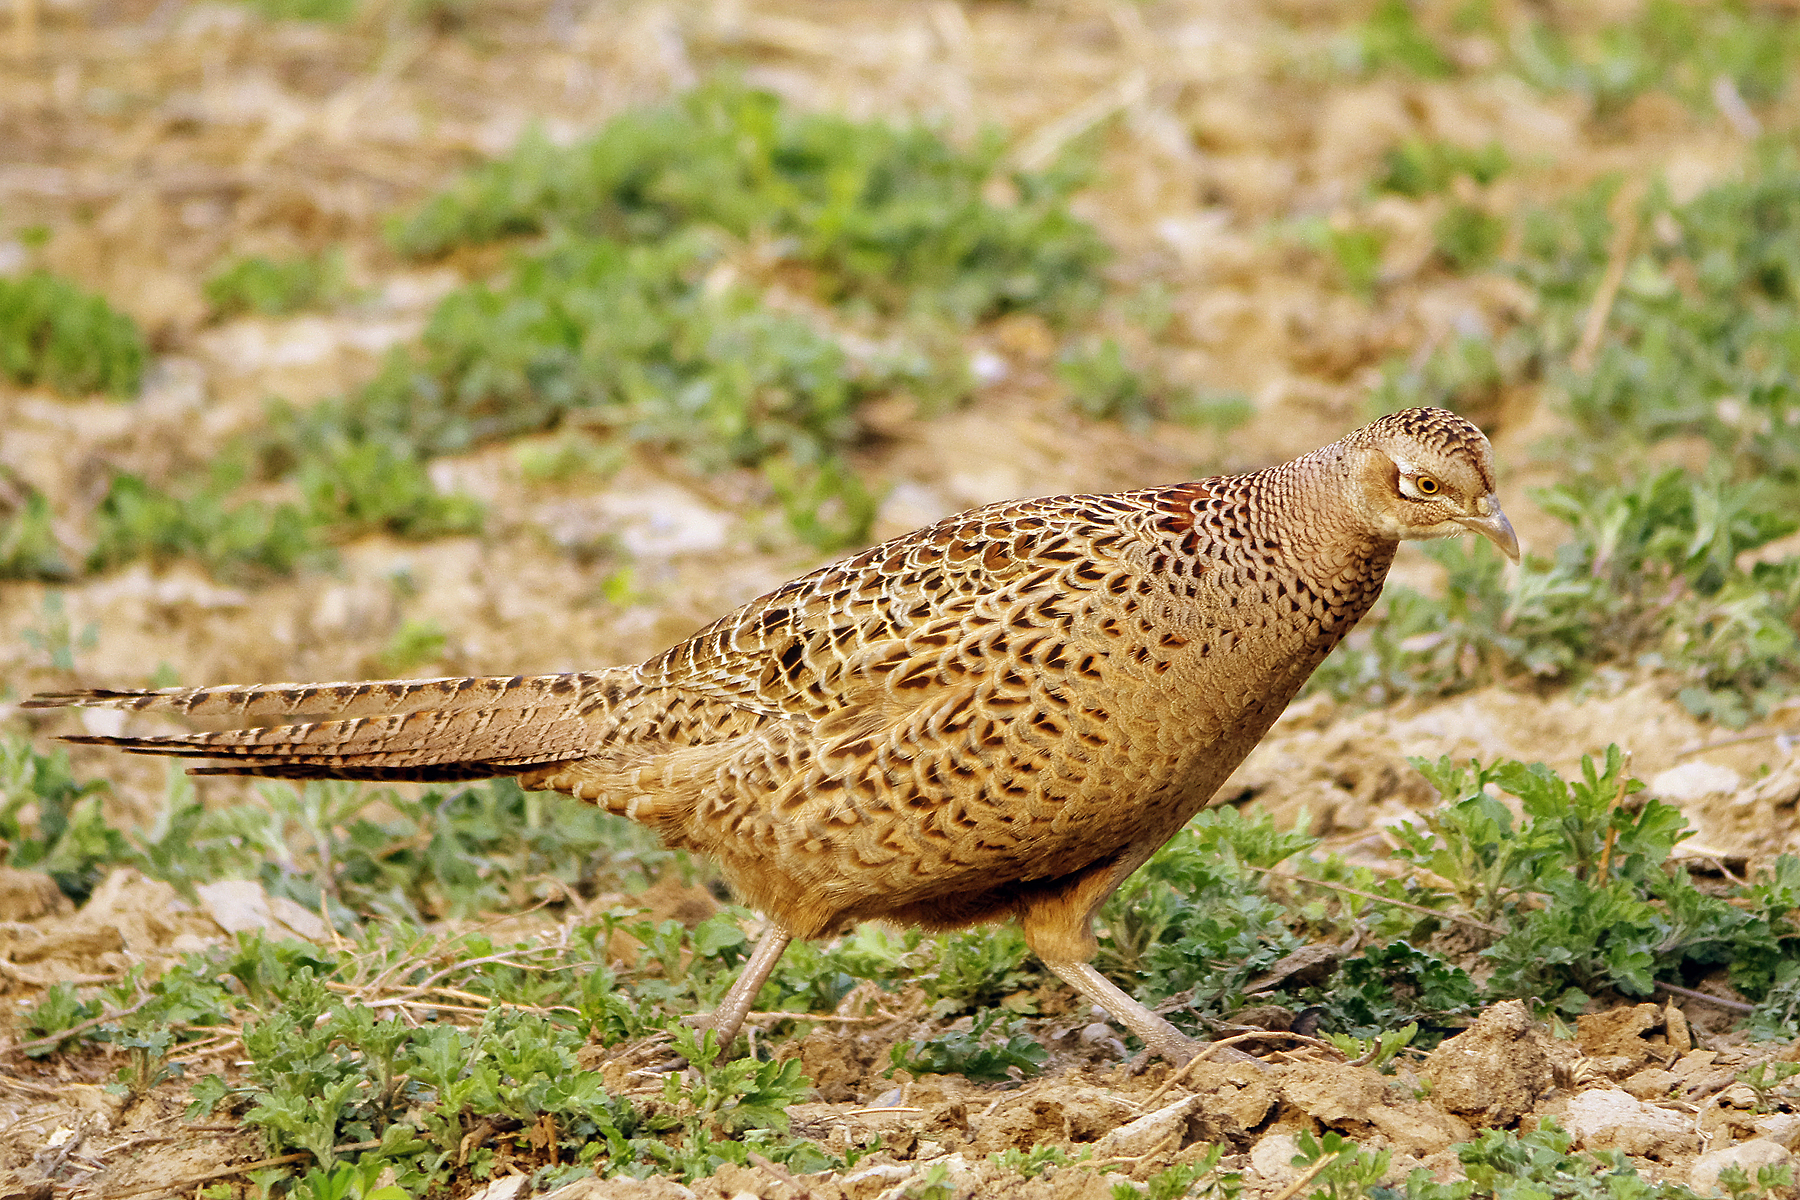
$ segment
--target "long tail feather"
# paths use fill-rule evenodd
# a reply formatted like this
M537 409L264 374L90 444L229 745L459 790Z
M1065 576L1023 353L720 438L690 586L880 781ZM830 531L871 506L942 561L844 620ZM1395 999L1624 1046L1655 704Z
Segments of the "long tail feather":
M435 710L510 709L573 701L605 673L588 672L558 675L394 680L308 684L290 683L145 690L95 689L56 693L40 693L23 702L25 709L73 706L174 713L191 716L274 717L305 713L336 717L374 716Z
M39 708L67 705L250 719L312 714L332 718L274 726L155 736L68 735L68 742L113 746L132 753L221 760L219 765L191 768L191 773L376 780L448 781L520 774L580 759L592 749L595 735L588 714L620 693L614 671L583 674L329 684L291 684L126 691L97 690L35 695L25 706Z

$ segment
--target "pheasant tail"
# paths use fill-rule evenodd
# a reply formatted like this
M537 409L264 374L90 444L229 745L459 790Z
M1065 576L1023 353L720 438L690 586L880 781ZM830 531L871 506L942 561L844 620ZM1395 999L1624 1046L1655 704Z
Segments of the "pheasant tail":
M133 691L92 690L38 695L23 705L39 709L67 705L239 720L308 719L258 727L166 736L72 735L68 741L117 747L133 753L220 760L224 765L192 768L195 774L429 782L477 779L553 766L592 752L592 714L618 693L623 669L556 675L183 688Z

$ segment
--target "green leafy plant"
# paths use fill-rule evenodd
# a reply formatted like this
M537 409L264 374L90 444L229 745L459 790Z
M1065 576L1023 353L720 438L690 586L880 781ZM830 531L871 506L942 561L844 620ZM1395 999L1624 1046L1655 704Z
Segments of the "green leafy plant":
M0 378L24 386L44 385L71 394L102 392L125 398L135 394L139 387L147 353L143 335L130 317L112 308L102 297L83 291L68 281L39 269L19 279L0 278Z
M1434 37L1423 28L1409 0L1382 0L1352 35L1348 44L1351 68L1361 71L1398 69L1423 78L1445 78L1454 74L1454 66Z
M1026 1079L1038 1073L1049 1053L1023 1030L1019 1019L999 1009L988 1009L972 1019L971 1028L916 1042L897 1044L891 1052L892 1067L914 1075L959 1073L975 1081L996 1083L1011 1080L1014 1068Z
M1419 1026L1415 1021L1396 1029L1382 1031L1367 1039L1341 1033L1326 1033L1323 1037L1354 1062L1364 1064L1384 1073L1392 1073L1394 1058L1403 1050L1411 1046L1419 1032Z
M1399 1048L1418 1042L1426 1049L1475 1009L1481 991L1468 971L1440 956L1415 948L1403 939L1368 949L1342 963L1324 1000L1329 1013L1328 1022L1345 1033L1362 1039L1380 1038L1378 1063L1388 1062ZM1388 1035L1405 1027L1414 1030L1402 1040L1390 1045ZM1419 1022L1425 1022L1430 1029L1425 1037L1418 1038ZM1361 1057L1365 1050L1359 1049L1351 1057Z
M1373 184L1377 190L1418 198L1444 191L1459 177L1466 177L1477 185L1486 185L1501 177L1510 167L1508 155L1496 141L1480 147L1467 147L1448 142L1411 138L1388 150Z
M1590 96L1602 117L1616 114L1635 97L1651 89L1672 92L1697 108L1710 104L1714 82L1724 77L1748 102L1766 102L1781 96L1797 44L1794 23L1751 5L1733 3L1695 7L1670 0L1651 0L1629 20L1570 35L1552 21L1526 21L1509 38L1516 68L1529 82L1544 89L1571 90Z
M861 300L885 309L921 309L971 321L1022 308L1062 316L1086 309L1098 298L1095 271L1105 252L1094 230L1068 213L1067 198L1080 177L1050 173L1012 175L1013 204L986 200L983 187L1000 171L1001 142L991 137L973 152L957 150L929 129L791 112L773 95L718 81L696 89L674 104L637 110L617 118L588 140L559 149L538 133L523 140L510 157L476 171L393 227L390 236L403 253L437 255L456 244L559 229L627 241L661 242L686 227L709 226L740 237L794 238L789 254L817 269L825 298Z
M1081 1159L1072 1159L1058 1147L1040 1144L1032 1147L1029 1151L1012 1148L989 1155L989 1161L1002 1170L1029 1179L1038 1177L1055 1167L1067 1165Z
M357 12L359 0L247 0L265 19L273 21L305 21L340 25L348 22Z
M1191 1197L1197 1200L1234 1200L1242 1191L1242 1173L1233 1171L1220 1171L1219 1166L1225 1147L1220 1144L1213 1144L1197 1157L1185 1162L1178 1162L1151 1176L1142 1192L1130 1183L1115 1183L1112 1189L1112 1200L1184 1200Z
M95 538L85 567L92 572L104 571L138 559L164 560L181 556L193 556L227 579L246 579L289 574L303 563L317 561L325 551L304 511L293 503L233 502L230 495L240 481L234 473L222 472L197 492L182 498L154 487L138 476L117 473L94 514Z
M53 527L51 506L41 492L27 485L19 485L0 471L0 580L26 580L59 581L68 579L72 573Z
M282 260L259 256L238 257L222 265L208 278L203 291L216 317L225 318L247 313L265 316L282 316L312 308L319 308L350 296L341 249L318 255Z
M932 969L919 976L920 984L933 1003L932 1014L941 1018L999 1003L1017 991L1035 985L1041 977L1035 969L1027 965L1030 954L1022 933L1012 925L980 929L949 935L940 942L937 960Z
M1646 1200L1690 1200L1694 1193L1684 1185L1645 1177L1619 1151L1571 1154L1573 1139L1552 1120L1542 1117L1533 1129L1483 1131L1476 1139L1455 1147L1468 1179L1465 1185L1435 1183L1424 1170L1415 1170L1405 1183L1408 1200L1524 1200L1549 1194L1580 1200L1615 1200L1622 1196L1642 1197Z
M1507 226L1505 219L1473 204L1459 202L1449 205L1435 223L1433 231L1437 253L1452 270L1461 273L1471 272L1486 266L1495 259L1505 238Z
M1334 1131L1326 1131L1322 1137L1315 1137L1310 1130L1302 1130L1297 1139L1297 1153L1292 1161L1295 1167L1316 1169L1310 1194L1315 1200L1358 1200L1382 1181L1391 1160L1391 1151L1361 1147Z
M1191 1020L1194 1010L1224 1013L1236 1007L1245 982L1299 945L1283 906L1265 895L1244 866L1268 868L1311 846L1314 840L1304 834L1279 832L1266 814L1249 819L1229 808L1201 813L1120 887L1101 910L1099 923L1104 931L1096 962L1104 971L1132 981L1134 993L1151 1001L1186 992L1192 996L1192 1008L1175 1015L1176 1021Z

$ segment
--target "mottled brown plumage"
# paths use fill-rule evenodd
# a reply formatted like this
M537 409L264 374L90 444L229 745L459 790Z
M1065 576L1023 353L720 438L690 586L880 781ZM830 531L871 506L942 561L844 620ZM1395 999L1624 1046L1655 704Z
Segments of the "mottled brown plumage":
M1065 496L987 506L898 538L787 584L641 665L557 676L50 694L30 706L77 704L251 720L319 715L311 722L171 737L71 737L139 752L222 760L200 772L384 780L451 780L515 774L526 787L563 791L654 827L668 844L712 855L743 899L769 915L773 928L714 1019L728 1041L790 936L819 937L871 918L942 929L1013 916L1044 963L1167 1057L1186 1058L1192 1043L1091 969L1091 917L1107 896L1199 809L1268 729L1322 659L1376 600L1399 540L1480 532L1516 558L1517 544L1495 497L1491 451L1479 430L1448 411L1421 409L1390 415L1309 456L1253 474L1108 495Z

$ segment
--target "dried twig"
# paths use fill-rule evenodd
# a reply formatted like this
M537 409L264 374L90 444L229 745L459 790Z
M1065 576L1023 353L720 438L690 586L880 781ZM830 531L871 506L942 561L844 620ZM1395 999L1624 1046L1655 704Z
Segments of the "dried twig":
M165 1181L109 1193L110 1200L125 1200L129 1197L184 1191L210 1181L244 1174L265 1168L298 1163L315 1158L311 1151L301 1151L221 1168L206 1173L177 1180ZM382 1143L378 1140L334 1146L332 1151L339 1153L376 1148Z
M1694 744L1675 751L1675 758L1682 758L1716 749L1755 741L1794 736L1795 730L1777 730L1742 734L1713 741Z
M1190 1073L1198 1064L1208 1060L1214 1051L1232 1047L1239 1043L1274 1038L1282 1038L1323 1049L1335 1054L1341 1059L1345 1057L1338 1048L1323 1040L1306 1035L1280 1030L1252 1030L1252 1031L1205 1043L1194 1056L1141 1103L1144 1108L1154 1108L1159 1100L1174 1087L1185 1082ZM1257 1064L1266 1069L1266 1064Z
M785 1167L770 1160L764 1156L753 1151L748 1156L750 1163L758 1167L793 1189L801 1200L814 1200L815 1193L801 1180Z
M1102 91L1037 131L1021 145L1013 156L1013 163L1017 168L1028 171L1042 170L1055 160L1066 145L1118 112L1140 103L1148 93L1148 76L1141 68L1129 73L1115 85Z
M1747 1013L1755 1011L1755 1006L1748 1003L1712 995L1692 989L1655 980L1652 987L1670 994L1710 1004L1733 1011Z
M1584 374L1591 370L1603 337L1606 325L1630 260L1639 225L1638 204L1645 190L1642 179L1633 179L1622 188L1614 200L1615 226L1605 270L1588 312L1581 339L1570 360L1571 367Z
M1609 875L1611 859L1616 839L1616 825L1613 819L1624 800L1630 779L1629 772L1631 752L1626 750L1621 765L1619 783L1615 797L1608 811L1608 825L1595 880L1598 886L1605 886Z
M1340 884L1275 871L1271 868L1248 866L1249 870L1255 871L1281 879L1358 896L1376 902L1405 909L1492 933L1498 936L1505 936L1508 931L1474 918L1434 909Z
M1338 1159L1339 1155L1335 1153L1324 1156L1315 1162L1304 1172L1275 1195L1271 1200L1292 1200L1311 1183L1313 1179Z
M45 1037L0 1048L0 1058L40 1047L53 1046L72 1036L103 1024L121 1019L136 1012L149 1003L152 997L146 997L138 1002L124 1009L106 1013Z

